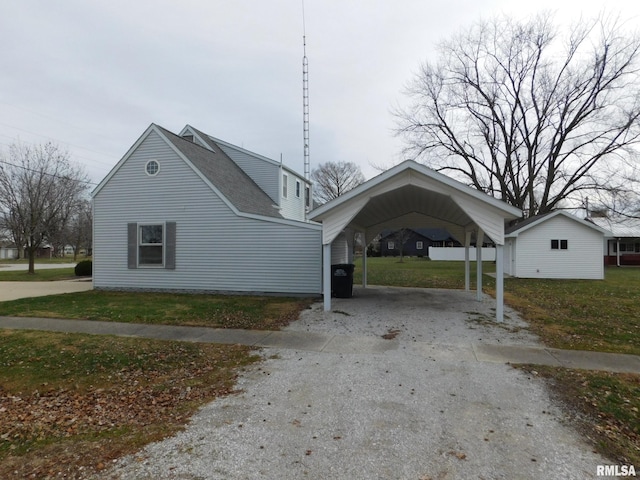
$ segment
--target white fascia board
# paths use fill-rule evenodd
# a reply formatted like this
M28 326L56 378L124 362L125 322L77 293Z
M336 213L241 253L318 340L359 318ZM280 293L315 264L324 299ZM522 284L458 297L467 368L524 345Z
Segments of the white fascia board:
M278 218L253 214L246 213L242 212L238 212L237 215L241 217L264 221L268 222L311 229L312 230L322 230L322 224L320 223L308 221L302 221L283 218Z
M215 137L208 135L211 140L224 146L235 149L245 154L253 157L260 160L271 164L275 166L279 166L285 170L299 178L303 181L310 185L312 183L305 179L304 176L280 162L274 160L262 155L248 150Z
M538 219L510 233L507 237L512 238L517 237L519 233L524 232L559 215L561 215L582 225L600 232L606 236L612 233L606 229L568 213L561 210L557 210L549 214L542 216Z
M400 164L395 166L362 184L343 195L325 204L310 212L310 218L315 219L321 218L328 211L333 209L366 191L372 189L404 171L414 171L445 185L455 191L469 195L480 202L487 203L503 212L505 217L510 218L519 218L522 214L521 210L486 194L463 184L454 179L433 170L412 160L407 160ZM408 183L419 184L410 176Z
M211 140L224 146L235 149L250 156L252 156L263 161L270 163L274 165L279 166L280 162L274 160L254 152L248 150L215 137L208 135Z
M186 134L191 134L194 138L199 140L198 145L211 151L215 153L214 149L210 146L208 142L204 139L197 133L195 128L187 124L180 132L178 136L182 137Z

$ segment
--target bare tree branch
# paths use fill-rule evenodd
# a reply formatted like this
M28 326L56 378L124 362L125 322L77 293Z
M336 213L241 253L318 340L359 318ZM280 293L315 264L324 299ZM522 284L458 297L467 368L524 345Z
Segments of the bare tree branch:
M56 145L49 143L32 146L17 143L10 146L8 158L0 158L0 216L2 223L10 229L19 249L25 248L29 258L29 272L34 273L35 252L49 237L53 237L56 232L63 229L86 188L86 178L81 168L72 164L67 153L60 150Z
M311 178L315 183L313 191L314 197L321 204L329 201L340 196L359 185L365 181L364 177L358 165L352 162L327 162L312 171Z
M570 30L563 47L550 15L544 14L522 23L506 16L484 21L440 44L438 63L425 63L406 92L412 101L410 107L395 112L398 120L397 133L406 139L405 155L422 161L434 169L451 174L472 186L522 209L530 216L552 210L565 199L581 191L611 189L616 183L609 173L613 170L631 176L627 163L620 160L636 148L640 139L640 40L637 35L625 32L617 21L602 17L590 22L582 22Z

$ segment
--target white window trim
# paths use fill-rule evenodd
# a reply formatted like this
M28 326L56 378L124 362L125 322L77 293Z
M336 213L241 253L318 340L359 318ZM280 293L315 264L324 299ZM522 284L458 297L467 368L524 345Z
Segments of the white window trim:
M302 186L300 180L296 180L296 196L297 198L301 198L301 194Z
M137 253L137 268L165 268L166 242L166 222L146 222L144 223L138 223L137 226L137 247L136 245ZM139 250L141 246L158 246L158 244L142 244L141 240L141 227L146 226L156 226L161 224L162 228L162 264L148 264L140 263L140 250Z
M160 164L158 160L154 159L149 159L145 164L145 172L147 176L157 176L160 171ZM153 161L157 165L157 169L155 173L149 173L148 169L149 163L150 165Z
M288 176L285 172L282 175L282 197L286 199L287 197L288 199Z
M424 249L424 245L423 241L417 241L416 244L416 249L418 250L422 250Z

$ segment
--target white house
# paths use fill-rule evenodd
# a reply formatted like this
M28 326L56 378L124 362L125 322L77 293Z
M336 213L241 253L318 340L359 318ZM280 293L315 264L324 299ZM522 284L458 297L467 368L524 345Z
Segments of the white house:
M581 219L563 211L559 210L542 215L532 217L505 230L504 261L505 273L515 277L526 278L588 279L604 279L603 247L605 236L611 235L608 231L586 220Z
M93 283L95 289L128 289L161 291L222 292L317 295L322 291L321 226L306 220L306 208L311 186L304 178L277 162L214 138L187 125L178 135L152 123L93 192Z
M17 258L18 254L18 249L15 245L11 244L6 244L0 243L0 259L13 259Z
M615 265L619 266L630 265L640 265L640 219L618 216L610 216L598 217L594 216L589 219L597 225L611 232L611 238L607 239L605 249L605 263L608 265Z

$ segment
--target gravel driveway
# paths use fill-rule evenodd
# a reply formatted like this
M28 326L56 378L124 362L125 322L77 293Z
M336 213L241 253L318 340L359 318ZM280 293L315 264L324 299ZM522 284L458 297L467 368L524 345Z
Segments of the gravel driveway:
M353 299L336 299L331 313L322 312L320 303L302 314L301 318L287 329L358 336L362 342L388 335L389 349L373 353L338 353L264 349L265 361L246 370L239 378L241 393L217 400L203 408L193 419L184 432L119 461L99 478L145 479L407 479L419 480L462 479L596 479L596 465L613 463L596 454L566 423L561 409L551 400L541 380L502 364L477 362L468 349L455 348L468 343L539 344L514 313L507 309L505 324L498 325L490 321L495 303L492 299L477 303L474 292L369 287L357 290Z

